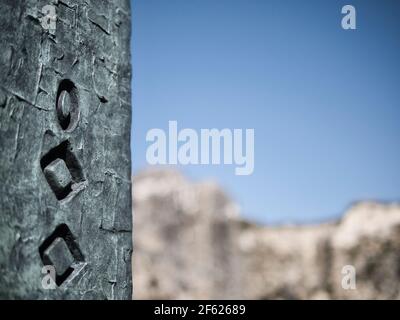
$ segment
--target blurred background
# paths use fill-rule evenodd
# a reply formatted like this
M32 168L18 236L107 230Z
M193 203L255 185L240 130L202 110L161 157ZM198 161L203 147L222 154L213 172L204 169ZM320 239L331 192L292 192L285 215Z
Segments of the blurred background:
M136 298L399 298L400 269L399 232L400 148L398 141L400 112L400 62L400 2L395 0L306 1L284 0L133 0L132 5L132 45L133 89L132 158L134 178L135 236L134 273ZM227 128L255 128L255 170L251 176L234 176L234 165L207 165L149 168L146 159L146 133L154 127L167 131L170 120L178 121L178 129ZM342 30L342 6L352 4L357 12L357 30ZM357 271L357 290L343 290L341 269L346 265L354 265Z

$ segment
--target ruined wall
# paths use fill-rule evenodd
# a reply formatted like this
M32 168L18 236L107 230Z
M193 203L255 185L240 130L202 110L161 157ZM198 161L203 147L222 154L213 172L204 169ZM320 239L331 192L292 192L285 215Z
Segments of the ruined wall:
M135 234L134 238L135 248L134 264L135 284L135 298L182 299L209 299L216 298L231 299L240 297L239 284L237 283L239 268L235 243L237 235L235 228L230 219L237 214L237 209L216 184L210 183L193 185L176 172L172 171L159 171L139 174L134 180L134 210L140 214L135 216Z
M131 114L130 95L130 1L80 0L2 0L0 6L1 49L0 58L0 285L0 298L24 298L125 299L131 297L131 255L132 251L130 133ZM43 289L41 268L45 265L53 265L56 270L56 289ZM55 9L56 19L49 15L49 5ZM50 24L55 21L55 30Z
M142 172L134 179L135 239L134 271L135 275L135 298L187 298L196 298L287 299L400 299L400 205L363 202L353 205L341 220L317 225L268 227L241 220L238 216L239 209L215 183L192 183L176 172L166 171ZM354 266L356 271L356 290L342 288L342 268L348 265Z

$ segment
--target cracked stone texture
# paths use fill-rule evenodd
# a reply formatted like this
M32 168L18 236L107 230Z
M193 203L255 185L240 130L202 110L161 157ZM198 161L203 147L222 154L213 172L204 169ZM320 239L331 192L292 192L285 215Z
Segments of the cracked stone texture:
M0 56L0 293L0 298L49 299L130 299L132 293L131 266L132 238L130 138L131 111L130 98L130 6L128 0L115 1L97 0L2 0L0 6L1 49ZM44 290L41 285L43 276L41 272L43 264L39 248L58 226L65 224L70 229L66 240L81 251L83 258L74 268L74 272L55 290ZM48 161L63 159L75 181L57 198L44 173L40 160L51 150L60 145L66 147L50 153ZM42 8L47 5L55 6L57 15L56 30L46 30L41 27ZM56 110L57 100L69 104L61 107L63 121L77 121L76 125L62 126ZM67 79L74 85L73 93L62 86L61 98L57 98L59 87ZM64 165L55 169L55 174L67 175ZM78 101L78 114L70 105ZM76 112L70 118L67 113ZM72 94L76 94L77 99L72 99Z
M361 202L352 205L340 220L312 225L263 226L238 218L239 209L217 184L208 182L192 183L175 171L147 171L139 174L134 178L135 244L135 255L133 260L135 273L135 299L225 299L230 298L253 299L400 299L400 205L396 203ZM356 290L346 290L342 288L342 267L352 264L356 269Z

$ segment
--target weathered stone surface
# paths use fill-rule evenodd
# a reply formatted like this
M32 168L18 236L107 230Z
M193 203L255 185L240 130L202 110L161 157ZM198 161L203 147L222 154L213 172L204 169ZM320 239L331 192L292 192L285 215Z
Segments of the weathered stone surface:
M135 240L134 268L135 272L135 298L206 298L285 299L390 299L400 299L400 205L363 202L353 205L340 221L317 225L272 227L256 225L238 218L238 209L216 185L208 183L193 184L176 172L164 171L150 171L139 174L134 180ZM342 267L352 264L356 270L356 290L346 290L342 288Z
M239 296L237 279L238 269L236 249L234 244L236 235L235 226L230 223L230 215L237 215L237 209L220 190L214 183L192 185L176 172L160 171L149 174L143 173L134 178L134 210L140 213L137 217L135 213L135 254L134 258L135 288L135 297L142 298L195 298L199 299L220 297L227 298L234 298Z
M125 299L132 297L130 256L132 251L130 133L131 116L130 93L130 8L128 0L113 1L97 0L2 0L0 6L1 49L0 58L0 292L0 298ZM42 266L50 262L57 266L57 290L42 289ZM55 6L57 16L55 30L45 29L41 24L43 16L42 8L47 5Z
M331 238L329 250L332 262L329 272L331 281L330 288L333 296L342 299L400 299L400 206L396 204L382 204L370 202L371 203L361 203L351 208L348 213L334 231ZM344 264L354 265L357 271L357 290L342 290L340 284L340 270Z

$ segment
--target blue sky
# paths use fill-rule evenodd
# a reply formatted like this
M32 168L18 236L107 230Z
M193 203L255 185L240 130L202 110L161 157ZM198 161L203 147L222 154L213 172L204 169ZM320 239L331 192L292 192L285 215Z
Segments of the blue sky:
M264 223L306 223L328 220L339 215L354 201L368 199L395 201L400 200L400 61L400 2L395 0L352 0L342 1L304 0L134 0L132 4L132 66L133 70L132 89L133 118L132 137L132 157L134 173L146 167L147 131L153 128L168 129L168 121L177 120L179 129L224 128L255 128L255 172L250 176L235 176L233 165L207 166L177 166L190 178L196 180L213 179L219 182L241 206L243 216ZM342 30L341 25L341 7L350 3L357 9L357 30Z

